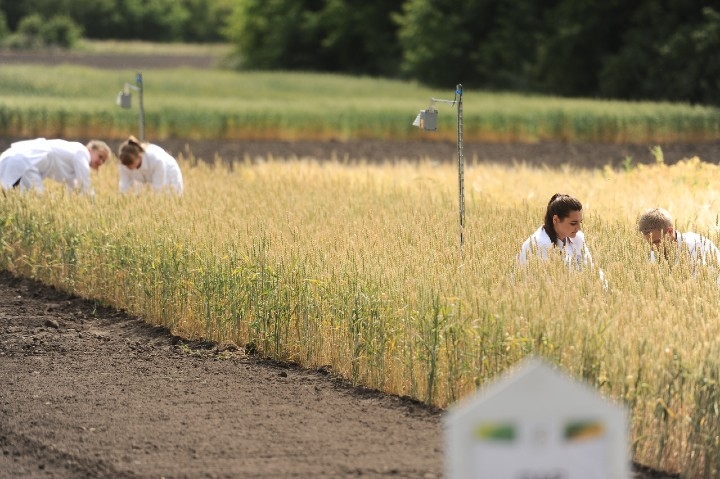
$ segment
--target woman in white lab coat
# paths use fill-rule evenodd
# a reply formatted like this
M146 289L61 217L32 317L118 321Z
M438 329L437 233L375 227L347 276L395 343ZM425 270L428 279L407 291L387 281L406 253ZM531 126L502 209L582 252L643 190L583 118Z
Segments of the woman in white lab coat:
M130 136L119 148L118 156L120 160L120 173L119 186L120 192L126 192L133 188L138 191L146 184L150 184L155 191L169 191L179 194L183 192L183 180L181 171L176 160L162 148L153 144L139 142L134 136Z
M111 150L105 142L98 140L91 140L86 146L78 142L55 139L38 138L13 143L10 147L0 155L0 180L3 191L15 188L25 191L32 189L42 193L44 189L43 180L47 178L66 184L69 189L80 191L84 193L93 194L90 177L90 169L96 170L106 162L111 154Z
M564 261L573 268L581 269L585 266L592 266L592 258L581 229L583 218L582 205L579 200L569 195L559 193L552 196L547 206L544 222L522 245L518 261L523 265L527 264L531 255L536 255L541 259L548 259L549 251L556 248L562 255Z

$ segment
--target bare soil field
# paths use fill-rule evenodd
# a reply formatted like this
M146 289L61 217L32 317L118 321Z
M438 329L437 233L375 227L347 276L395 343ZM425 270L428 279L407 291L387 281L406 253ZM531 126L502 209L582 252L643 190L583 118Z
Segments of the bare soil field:
M315 141L225 140L191 140L171 138L152 141L176 156L191 154L202 161L213 161L217 154L226 162L250 160L255 161L271 158L280 159L300 159L307 158L319 161L362 162L383 162L428 160L442 162L455 162L457 158L457 144L453 142L431 141L404 141L358 140L322 142ZM661 147L666 164L674 164L681 160L697 156L704 161L720 165L720 141L710 143L653 145L618 144L580 144L549 142L531 144L467 143L463 144L463 155L467 166L478 163L494 163L507 165L524 164L540 167L554 168L568 166L584 169L599 169L609 165L615 168L623 168L625 164L649 164L656 161L650 149L655 146ZM2 137L0 132L0 151L4 151L12 142L22 139ZM123 139L105 139L109 146L116 152ZM90 138L68 138L74 141L87 142Z
M320 161L365 162L409 161L428 160L442 162L453 162L457 160L457 143L434 141L404 141L358 140L327 142L301 141L213 141L173 139L166 139L155 142L177 155L191 152L195 157L211 161L217 153L224 161L251 160L267 158L312 158ZM602 168L608 164L620 169L630 158L633 165L656 162L650 147L661 146L666 164L673 164L683 159L697 157L704 161L720 164L720 141L712 143L692 144L641 145L575 144L556 142L548 142L531 144L463 143L463 156L468 167L474 163L521 164L553 168L567 165L579 168ZM121 142L111 140L107 143L115 148Z
M256 359L233 347L222 347L201 341L184 341L164 329L150 327L142 320L0 271L0 478L308 478L379 477L435 478L441 476L441 412L409 400L359 388L350 388L326 370L312 371Z
M175 68L184 67L205 69L214 67L218 60L211 56L189 55L167 55L163 56L146 54L129 55L125 54L98 54L90 52L81 52L60 50L50 51L0 50L0 64L34 64L51 65L70 64L88 66L106 69L134 69L157 68Z

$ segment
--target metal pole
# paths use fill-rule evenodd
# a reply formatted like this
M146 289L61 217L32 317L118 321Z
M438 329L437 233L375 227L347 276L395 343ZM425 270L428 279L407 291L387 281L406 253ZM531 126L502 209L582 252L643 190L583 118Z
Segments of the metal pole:
M462 113L463 113L462 104L463 87L459 83L456 88L456 95L458 98L458 102L457 106L458 110L457 127L457 147L458 167L459 189L459 224L460 242L461 250L463 245L464 219L465 215L464 194L464 167L463 144L463 126Z
M136 75L136 84L138 89L139 95L139 119L140 137L140 141L143 142L145 141L145 120L144 116L143 95L143 84L142 73L138 72Z

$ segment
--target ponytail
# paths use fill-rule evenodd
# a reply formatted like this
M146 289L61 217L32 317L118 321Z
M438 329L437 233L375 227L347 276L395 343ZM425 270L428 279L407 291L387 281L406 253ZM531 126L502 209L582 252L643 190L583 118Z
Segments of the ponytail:
M566 194L556 193L551 198L548 203L544 221L544 228L554 246L557 242L558 238L554 226L553 219L556 214L560 220L562 220L569 216L572 211L582 211L582 204L578 199Z

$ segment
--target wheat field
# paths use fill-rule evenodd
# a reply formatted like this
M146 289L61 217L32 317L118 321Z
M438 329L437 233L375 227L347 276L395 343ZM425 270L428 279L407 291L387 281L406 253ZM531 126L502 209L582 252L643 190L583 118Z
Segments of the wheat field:
M647 465L693 477L712 477L720 472L719 367L720 294L715 267L691 275L686 265L648 264L646 244L634 228L637 216L647 207L662 206L675 215L677 230L703 233L718 243L720 200L714 186L720 179L720 167L691 158L669 167L658 150L657 164L604 170L552 169L518 165L467 164L464 172L465 223L460 245L458 169L449 163L395 161L379 164L268 158L230 164L180 156L187 192L181 197L151 194L120 196L116 161L93 174L94 198L77 196L52 183L44 196L9 191L0 203L1 267L128 311L183 336L231 343L311 368L327 366L353 383L413 397L435 406L449 406L528 355L541 356L629 409L633 459ZM576 195L584 204L584 229L596 268L572 273L556 261L519 268L515 258L523 241L541 224L546 202L555 191ZM608 284L598 278L602 268Z

